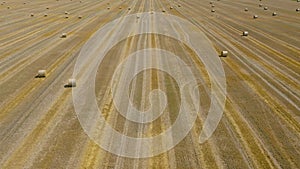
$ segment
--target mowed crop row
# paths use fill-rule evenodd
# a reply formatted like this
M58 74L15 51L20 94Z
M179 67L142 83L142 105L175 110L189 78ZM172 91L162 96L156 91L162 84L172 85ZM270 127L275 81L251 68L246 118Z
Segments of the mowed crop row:
M300 89L299 85L300 73L300 25L299 14L296 10L300 2L275 0L269 1L235 0L231 1L165 0L54 0L28 1L10 0L0 4L0 164L1 168L300 168ZM113 102L111 79L118 65L129 55L137 50L148 48L159 48L167 50L179 56L205 84L200 85L201 111L192 129L186 137L171 150L150 158L135 159L118 156L102 149L83 131L75 112L72 97L72 88L63 88L72 74L76 60L82 47L96 31L111 21L125 15L152 11L175 15L189 21L207 36L218 53L224 50L229 52L228 57L220 57L225 71L227 84L227 98L222 119L213 135L207 142L199 144L199 136L210 105L210 87L209 78L204 65L192 49L179 41L162 35L148 34L133 36L119 43L107 53L98 70L95 93L98 105L108 124L124 135L135 137L149 137L157 135L172 126L178 115L180 101L180 91L174 79L164 72L156 70L147 70L137 75L131 83L129 94L135 107L142 110L149 108L149 92L154 89L161 89L166 93L168 104L161 117L150 123L140 124L125 119L116 109ZM151 63L174 67L165 59L152 58ZM104 41L110 42L112 36L121 30L113 27ZM111 134L101 130L94 133L100 138L110 138ZM48 70L46 78L34 78L40 69ZM144 59L137 58L130 71L137 69L137 64L146 64ZM174 72L182 72L182 68L175 65ZM135 30L135 25L127 22L129 28ZM249 31L249 36L242 36L243 31ZM66 38L60 38L63 32L68 34ZM181 34L182 30L169 30ZM119 83L114 83L114 87L118 88ZM253 15L258 15L258 19L253 19ZM168 141L174 142L171 136ZM274 11L277 16L271 16ZM100 123L99 128L104 126Z

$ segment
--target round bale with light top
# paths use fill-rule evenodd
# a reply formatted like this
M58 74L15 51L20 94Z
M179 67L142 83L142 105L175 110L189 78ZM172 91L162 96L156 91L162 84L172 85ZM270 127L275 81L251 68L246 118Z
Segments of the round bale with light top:
M46 70L38 70L37 76L35 77L39 78L43 78L46 77Z
M228 53L228 51L222 51L220 56L223 57L227 57Z

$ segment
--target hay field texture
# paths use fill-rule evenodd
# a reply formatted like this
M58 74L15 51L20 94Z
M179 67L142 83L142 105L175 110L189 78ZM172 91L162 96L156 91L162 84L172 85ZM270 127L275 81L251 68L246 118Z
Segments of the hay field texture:
M296 12L300 6L300 2L289 0L163 0L8 0L0 2L0 168L6 169L23 168L43 169L76 168L179 168L196 168L300 168L300 12ZM156 13L171 14L185 19L198 28L196 31L203 32L218 54L224 50L228 51L228 57L220 57L226 75L227 93L223 116L211 138L202 144L198 142L200 133L210 105L210 89L199 85L202 109L201 116L197 117L192 129L182 141L170 150L150 158L129 158L116 155L101 148L85 133L80 124L74 108L71 87L65 87L72 75L76 61L84 44L104 25L125 15L152 11ZM208 75L202 62L198 59L193 50L186 45L172 38L156 34L143 34L130 37L114 46L106 55L101 65L97 70L95 94L99 108L110 126L122 134L133 137L148 137L157 135L172 125L178 115L180 100L180 92L174 79L164 72L157 70L147 70L137 75L129 86L133 105L139 109L149 108L149 91L160 88L166 93L168 105L160 118L148 124L139 124L125 119L115 108L112 100L111 85L112 77L119 63L131 53L139 49L150 48L161 48L176 54L189 65L193 72L209 86ZM166 60L154 60L166 66L174 66L174 71L180 72L181 66L172 65ZM39 70L47 70L46 78L35 78ZM113 29L105 37L107 41L119 30ZM109 137L109 133L100 133L98 137ZM136 59L136 64L132 65L132 69L142 61ZM249 32L249 36L242 36L244 30ZM77 83L76 86L89 85ZM64 32L66 37L62 38ZM254 19L255 14L258 18Z

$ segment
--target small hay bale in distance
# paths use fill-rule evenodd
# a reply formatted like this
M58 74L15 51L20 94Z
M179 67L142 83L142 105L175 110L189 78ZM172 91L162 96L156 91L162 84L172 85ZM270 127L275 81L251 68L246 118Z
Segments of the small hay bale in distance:
M220 57L227 57L228 55L228 51L224 51L226 50L222 51L221 52Z
M76 87L76 79L69 79L67 85L66 83L65 87Z
M268 10L268 7L264 7L264 10Z
M62 33L60 37L62 38L66 38L67 37L67 33Z
M277 14L278 13L274 12L273 11L272 16L277 16Z
M46 76L46 70L38 70L38 72L36 76L38 78L45 78Z
M46 13L45 12L44 17L47 17L49 15Z
M181 4L178 4L178 7L181 7Z
M82 15L80 15L79 14L78 19L82 19Z
M107 10L110 10L110 7L107 7Z
M171 7L170 5L170 9L173 9L172 5Z
M208 3L213 4L213 2L211 1Z
M163 14L165 12L167 11L164 9L162 9Z
M297 0L297 2L300 2L300 0Z
M260 4L259 3L259 7L262 7L264 5Z
M65 11L64 14L67 15L70 13L67 11Z
M258 15L253 15L253 19L257 19L258 17Z
M30 16L33 17L34 17L34 13L31 13Z
M211 5L211 7L215 7L215 5Z
M243 35L242 33L243 36L248 36L249 32L248 34L248 31L243 31Z
M245 8L244 11L248 11L248 8Z
M300 8L298 8L297 7L296 12L299 12L300 10Z
M129 8L128 6L128 10L131 10L130 6Z
M215 9L211 9L211 12L215 12Z

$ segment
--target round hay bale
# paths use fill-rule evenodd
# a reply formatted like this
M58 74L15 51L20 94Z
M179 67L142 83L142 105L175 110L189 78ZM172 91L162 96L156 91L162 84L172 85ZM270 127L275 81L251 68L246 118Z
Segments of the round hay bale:
M244 11L248 11L248 8L245 8Z
M130 6L128 9L129 10L131 10Z
M248 31L243 31L243 36L248 36L249 32L248 34Z
M38 73L36 77L41 78L47 77L46 76L46 70L38 70Z
M49 15L46 13L45 12L44 17L47 17Z
M264 10L268 10L268 7L264 7Z
M220 56L223 57L227 57L228 53L228 51L222 51Z
M256 19L258 18L258 15L253 15L253 18Z
M165 12L167 11L164 9L162 9L163 14Z
M296 12L299 12L300 10L300 8L298 8L297 7Z
M259 3L259 7L262 7L264 5L260 4Z
M170 9L173 9L172 5L171 7L170 5Z
M67 37L67 33L62 33L61 38L66 38Z
M32 17L35 15L32 13L29 15Z
M211 9L211 12L215 12L215 9Z
M178 4L178 7L181 7L181 4Z
M82 19L82 16L80 15L79 14L78 19Z
M76 87L76 79L69 79L68 82L67 87Z
M273 11L272 16L277 16L277 14L278 13L274 12Z

